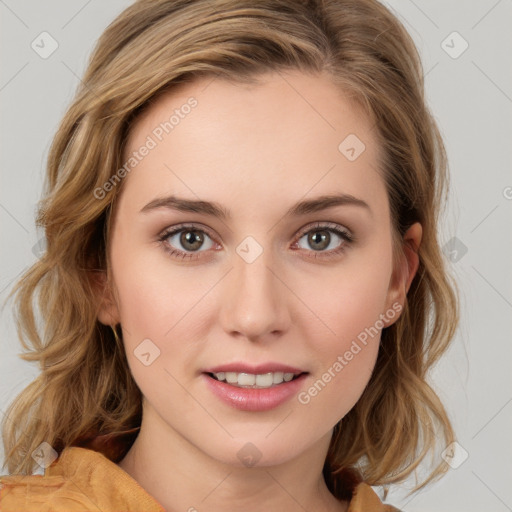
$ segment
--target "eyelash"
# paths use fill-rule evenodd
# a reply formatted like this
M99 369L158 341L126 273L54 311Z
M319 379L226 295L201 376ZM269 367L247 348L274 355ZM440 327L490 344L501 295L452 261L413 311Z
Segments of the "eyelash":
M298 243L303 236L311 232L327 231L332 232L339 236L343 242L338 248L328 251L310 251L306 250L306 252L315 254L306 257L316 259L321 258L326 260L336 257L347 249L347 245L354 243L355 238L349 231L341 228L338 224L317 222L315 225L304 228L297 236L297 240L294 245ZM166 230L158 237L158 241L162 244L164 249L170 256L190 260L195 260L201 257L200 254L208 251L203 251L187 252L176 249L167 242L168 238L180 232L195 231L205 234L214 241L216 240L208 230L193 224L186 224L173 227Z

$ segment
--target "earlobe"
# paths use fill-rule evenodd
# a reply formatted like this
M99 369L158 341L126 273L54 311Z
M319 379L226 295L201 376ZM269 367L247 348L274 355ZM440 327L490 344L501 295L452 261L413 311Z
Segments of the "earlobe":
M388 309L399 303L402 311L405 304L407 294L419 267L419 255L418 253L422 238L422 225L418 222L409 227L403 238L403 256L400 261L395 267L388 292L387 305ZM396 319L385 326L387 327L392 324Z
M90 280L98 305L98 321L105 325L115 326L120 323L119 312L110 287L108 285L105 271L99 272L91 272L89 275Z

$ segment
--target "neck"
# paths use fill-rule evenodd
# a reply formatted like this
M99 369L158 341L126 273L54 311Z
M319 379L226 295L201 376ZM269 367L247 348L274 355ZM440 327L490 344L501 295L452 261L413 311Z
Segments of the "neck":
M252 512L264 510L270 512L286 510L290 512L309 510L328 512L345 512L348 508L348 503L337 500L328 490L323 477L322 470L330 439L330 432L298 457L275 465L244 467L224 463L210 456L190 443L181 435L170 427L151 409L146 408L139 434L129 451L118 465L131 476L168 511L196 511L222 512L233 510ZM155 444L154 439L162 440Z

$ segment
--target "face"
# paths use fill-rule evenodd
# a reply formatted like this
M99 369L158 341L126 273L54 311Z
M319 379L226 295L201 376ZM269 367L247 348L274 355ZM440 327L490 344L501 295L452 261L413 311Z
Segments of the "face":
M186 441L214 459L240 465L243 452L254 450L263 465L287 461L330 437L332 427L356 404L369 380L377 358L381 329L397 320L405 289L392 260L392 229L385 185L378 167L379 151L372 125L359 109L323 75L308 75L298 72L262 75L258 85L243 85L210 78L187 84L159 98L132 127L124 158L130 166L123 183L111 234L112 278L117 296L113 304L106 301L99 318L108 325L120 321L129 367L144 397L144 421Z

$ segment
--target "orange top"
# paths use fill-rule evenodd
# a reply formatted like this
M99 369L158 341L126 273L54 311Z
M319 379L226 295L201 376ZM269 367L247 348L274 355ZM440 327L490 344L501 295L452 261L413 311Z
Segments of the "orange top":
M164 508L150 495L126 472L102 453L88 448L72 446L64 449L61 454L45 471L44 475L22 475L0 476L0 511L5 512L99 512L166 512ZM392 512L398 510L388 505L384 505L370 486L364 482L358 484L353 493L348 512Z

